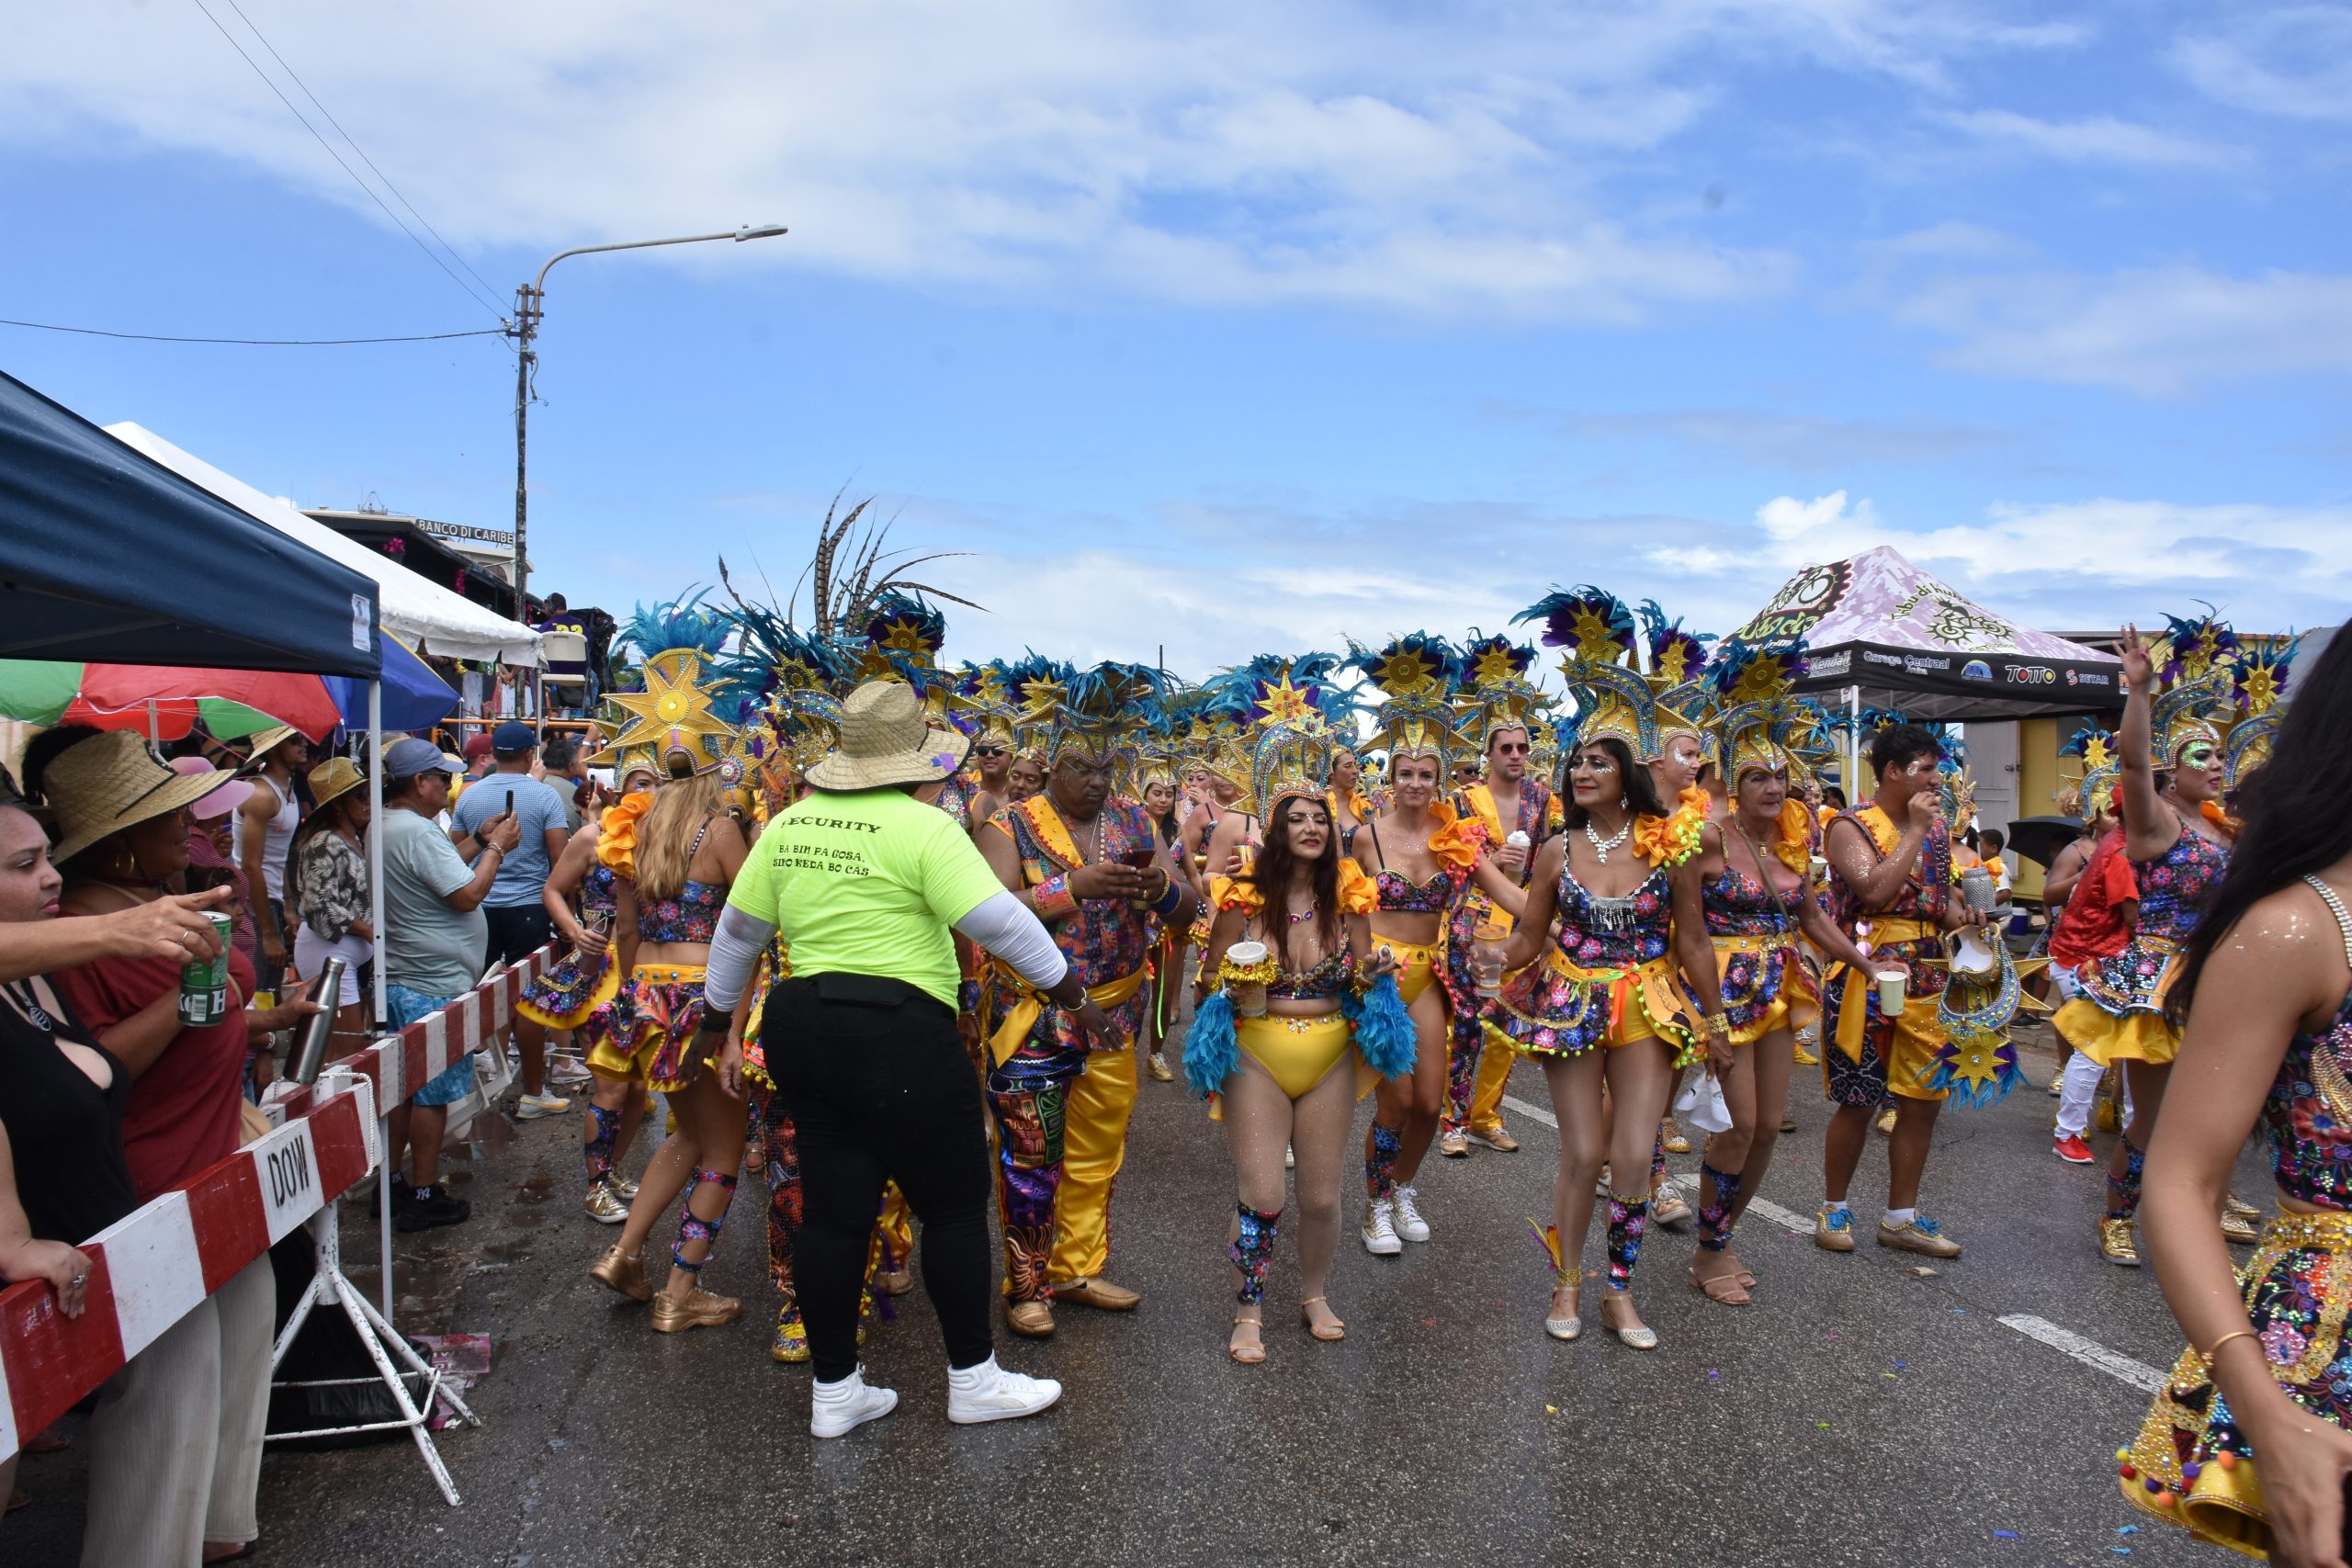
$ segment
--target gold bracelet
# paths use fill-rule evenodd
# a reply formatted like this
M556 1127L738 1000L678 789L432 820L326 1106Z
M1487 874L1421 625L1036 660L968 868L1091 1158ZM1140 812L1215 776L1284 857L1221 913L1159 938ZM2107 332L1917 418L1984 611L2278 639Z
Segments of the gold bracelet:
M1729 1034L1731 1026L1727 1011L1719 1011L1703 1015L1702 1025L1709 1032Z
M2253 1339L2259 1337L2251 1328L2227 1333L2216 1340L2211 1349L2202 1353L2202 1358L2210 1367L2214 1357L2222 1347L2233 1339L2243 1337Z

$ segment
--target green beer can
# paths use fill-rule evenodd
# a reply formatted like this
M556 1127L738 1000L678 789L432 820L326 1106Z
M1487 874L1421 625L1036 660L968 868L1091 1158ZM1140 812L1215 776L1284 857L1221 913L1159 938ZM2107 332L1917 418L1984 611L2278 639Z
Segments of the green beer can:
M192 1028L207 1027L222 1021L228 1015L229 953L232 923L230 916L207 911L205 918L211 923L220 949L216 957L193 957L183 966L177 1010L181 1025Z

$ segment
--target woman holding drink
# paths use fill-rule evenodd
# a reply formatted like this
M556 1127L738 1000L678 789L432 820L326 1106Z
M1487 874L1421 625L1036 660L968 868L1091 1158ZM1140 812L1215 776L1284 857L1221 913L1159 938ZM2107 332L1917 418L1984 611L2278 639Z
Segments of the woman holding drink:
M1689 815L1670 820L1638 758L1655 752L1655 705L1644 680L1625 663L1631 635L1589 607L1607 596L1585 590L1554 594L1532 611L1549 621L1546 642L1570 649L1563 663L1577 709L1564 829L1538 850L1524 911L1504 950L1481 940L1472 960L1484 986L1508 971L1494 1013L1509 1043L1542 1062L1560 1130L1563 1154L1554 1190L1554 1221L1544 1235L1555 1272L1545 1332L1564 1341L1581 1336L1581 1253L1604 1156L1613 1173L1642 1172L1637 1192L1608 1188L1606 1325L1623 1346L1647 1351L1659 1343L1636 1309L1629 1290L1649 1217L1651 1155L1676 1066L1704 1059L1714 1075L1726 1077L1735 1061L1702 909L1699 867L1700 823ZM1605 1082L1613 1115L1601 1109Z

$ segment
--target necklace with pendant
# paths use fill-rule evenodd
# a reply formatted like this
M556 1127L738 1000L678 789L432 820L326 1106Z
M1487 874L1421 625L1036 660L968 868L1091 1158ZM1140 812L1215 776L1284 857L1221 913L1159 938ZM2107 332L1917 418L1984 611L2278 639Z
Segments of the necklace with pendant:
M1606 865L1611 851L1623 845L1630 836L1634 824L1633 818L1629 816L1615 834L1605 840L1598 834L1589 818L1582 829L1595 852L1599 863Z

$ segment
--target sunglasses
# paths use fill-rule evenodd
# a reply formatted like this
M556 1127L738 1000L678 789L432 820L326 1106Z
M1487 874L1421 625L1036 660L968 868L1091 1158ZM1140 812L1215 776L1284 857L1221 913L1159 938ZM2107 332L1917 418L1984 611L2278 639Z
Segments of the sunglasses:
M988 758L1001 757L1009 754L1009 749L1002 746L981 744L976 744L970 750L974 757Z

